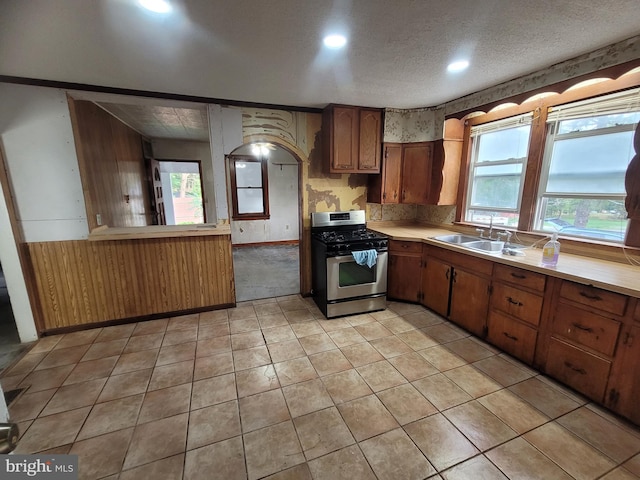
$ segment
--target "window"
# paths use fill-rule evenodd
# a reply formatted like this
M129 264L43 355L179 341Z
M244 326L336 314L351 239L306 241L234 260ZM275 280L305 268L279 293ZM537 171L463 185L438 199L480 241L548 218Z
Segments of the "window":
M562 235L584 237L621 243L624 239L627 223L624 201L626 193L624 182L627 166L634 155L633 140L635 128L640 119L640 89L612 95L602 98L574 103L551 108L547 118L547 134L534 229L539 231L556 232Z
M520 116L476 126L471 128L472 150L467 195L466 220L475 223L488 223L493 216L493 223L517 228L523 185L523 180L531 130L531 113Z
M233 216L233 220L244 220L269 219L268 183L267 164L266 160L257 159L253 157L235 156L230 156L230 170Z

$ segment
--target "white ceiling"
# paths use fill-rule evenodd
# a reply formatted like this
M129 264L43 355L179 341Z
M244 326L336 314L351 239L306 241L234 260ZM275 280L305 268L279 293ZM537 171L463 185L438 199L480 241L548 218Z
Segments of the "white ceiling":
M135 0L2 0L0 7L0 75L4 75L297 107L324 107L328 102L378 107L408 108L434 106L633 36L640 34L640 11L637 0L295 0L174 0L175 14L164 17L149 14L138 7ZM343 31L349 38L348 48L341 52L327 52L321 45L321 36L330 31ZM462 56L468 56L472 66L460 76L446 74L446 64Z

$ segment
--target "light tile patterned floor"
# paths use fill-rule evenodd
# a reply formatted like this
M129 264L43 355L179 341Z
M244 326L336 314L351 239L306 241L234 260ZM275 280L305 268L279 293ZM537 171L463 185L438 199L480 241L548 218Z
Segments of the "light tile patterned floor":
M640 478L640 431L482 342L420 306L392 302L386 311L326 321L311 300L296 295L244 303L233 309L91 330L41 339L20 361L2 374L2 388L30 387L9 407L13 420L18 422L22 433L17 453L74 453L80 455L80 478L161 479L385 479L589 479L622 480Z

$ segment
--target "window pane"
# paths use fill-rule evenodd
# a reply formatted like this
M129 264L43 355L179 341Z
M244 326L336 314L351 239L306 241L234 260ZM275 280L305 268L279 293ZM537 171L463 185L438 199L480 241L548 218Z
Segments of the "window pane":
M250 187L262 187L262 167L260 162L254 162L236 161L235 166L237 188Z
M564 120L559 122L558 130L558 134L564 134L574 132L578 132L595 130L623 125L631 125L640 122L640 112L633 112L631 113L624 113L596 116L587 118L583 118Z
M490 224L492 216L493 218L493 223L494 227L497 226L511 227L516 228L518 225L519 217L519 213L515 212L493 212L485 210L468 210L466 220L475 223Z
M549 232L557 232L561 235L591 238L606 241L623 242L628 221L623 199L617 200L601 200L582 198L563 198L551 197L541 200L540 217L542 221L538 229Z
M237 189L238 209L238 214L259 213L264 213L263 198L263 190L260 188L243 189L239 188Z
M477 157L475 163L510 160L514 160L525 161L528 150L530 130L530 125L523 126L486 133L478 137L479 144Z
M633 144L633 131L604 134L596 134L582 137L556 140L553 147L546 192L561 193L609 194L625 194L624 179L627 166L634 155Z
M471 206L476 207L488 207L517 209L518 207L522 169L523 165L520 163L517 164L499 165L488 165L476 167L472 187Z

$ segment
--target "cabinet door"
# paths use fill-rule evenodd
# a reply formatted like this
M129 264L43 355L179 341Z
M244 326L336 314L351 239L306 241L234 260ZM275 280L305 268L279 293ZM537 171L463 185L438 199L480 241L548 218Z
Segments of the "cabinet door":
M421 262L422 258L420 254L397 254L390 252L389 257L387 291L388 297L399 300L404 300L414 302L419 301L420 295Z
M623 333L618 349L618 357L616 360L616 369L618 373L616 380L609 387L609 392L605 399L605 404L612 409L630 419L635 423L640 424L640 410L638 407L638 402L640 398L640 370L637 365L640 365L640 327L633 325L627 332Z
M333 150L331 153L331 168L337 172L349 170L355 171L357 167L359 127L359 117L357 108L349 107L334 107L332 114L332 122Z
M376 173L380 172L381 147L382 115L380 110L361 109L359 119L359 147L358 170L363 172Z
M423 271L423 304L432 310L445 317L448 316L451 272L452 268L450 265L431 257L426 257L426 265Z
M449 316L450 320L466 329L479 337L483 337L486 332L486 323L489 301L489 294L490 280L460 269L454 268L453 272L450 314Z
M517 358L530 365L533 363L537 336L537 330L529 326L497 311L493 310L489 312L488 325L488 331L487 338L489 342Z
M432 156L432 145L429 143L403 144L402 175L402 188L401 203L414 204L427 204L431 182Z
M384 172L382 190L382 203L391 204L395 204L400 202L400 193L402 150L402 145L387 145L384 150Z

